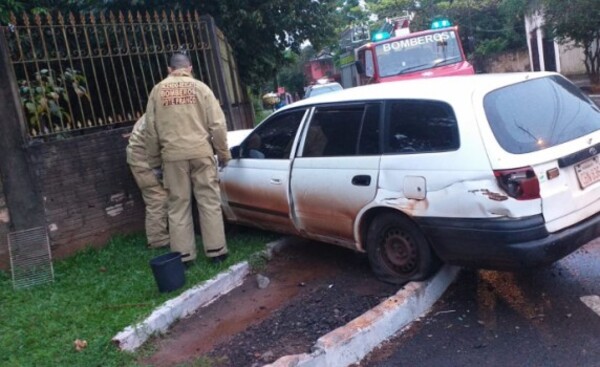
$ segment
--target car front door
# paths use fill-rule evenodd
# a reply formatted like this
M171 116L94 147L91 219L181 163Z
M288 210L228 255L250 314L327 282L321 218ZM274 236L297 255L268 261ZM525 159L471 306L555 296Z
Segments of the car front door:
M291 111L278 113L262 123L240 144L239 157L234 157L220 175L222 201L225 214L229 220L262 228L287 233L296 233L291 217L288 193L292 150L294 145L301 122L307 109L299 109Z
M357 214L363 207L374 199L376 192L381 154L380 119L382 108L379 103L356 103L345 105L316 107L310 121L303 135L302 147L293 163L291 183L291 192L296 225L306 236L353 248L356 242L353 229Z

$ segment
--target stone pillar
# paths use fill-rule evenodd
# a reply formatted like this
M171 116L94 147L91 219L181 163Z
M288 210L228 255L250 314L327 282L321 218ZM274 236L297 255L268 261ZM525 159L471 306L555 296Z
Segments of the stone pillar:
M16 79L10 59L4 30L0 29L0 86L0 179L2 183L5 204L10 214L10 224L11 230L22 230L39 226L45 226L44 208L42 200L38 191L30 167L24 125L25 120L19 97Z
M0 179L0 269L7 269L9 268L7 235L10 230L10 217L4 194L2 182Z

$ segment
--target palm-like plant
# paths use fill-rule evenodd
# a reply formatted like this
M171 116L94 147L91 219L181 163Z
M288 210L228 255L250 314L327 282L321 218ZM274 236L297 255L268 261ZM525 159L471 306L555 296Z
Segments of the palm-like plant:
M90 101L90 97L85 76L77 70L68 68L60 75L50 69L42 69L33 74L33 80L19 80L19 91L22 104L24 108L29 126L29 132L32 136L36 136L41 133L46 134L72 129L72 117L65 107L70 102L69 91L69 87L78 98L86 98Z

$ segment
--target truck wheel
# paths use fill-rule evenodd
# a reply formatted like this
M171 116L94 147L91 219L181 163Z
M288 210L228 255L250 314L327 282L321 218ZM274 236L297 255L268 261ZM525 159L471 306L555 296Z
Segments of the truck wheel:
M398 214L386 213L375 218L368 231L367 238L367 253L372 270L379 279L385 282L396 284L403 284L409 281L426 279L438 267L439 263L426 238L417 226L408 219Z

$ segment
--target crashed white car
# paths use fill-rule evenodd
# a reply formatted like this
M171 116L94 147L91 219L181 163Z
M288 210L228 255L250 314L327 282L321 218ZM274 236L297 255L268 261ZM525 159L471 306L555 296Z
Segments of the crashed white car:
M229 148L234 147L240 145L243 140L252 132L252 129L243 129L239 130L235 130L229 131L227 133L227 140L228 146Z
M600 234L600 112L597 106L572 83L557 73L516 73L449 77L395 82L353 88L304 100L279 110L264 121L237 147L232 148L233 159L221 173L220 180L224 213L229 221L296 235L367 252L373 271L382 280L395 283L424 279L442 262L478 267L507 269L551 263L565 256Z

